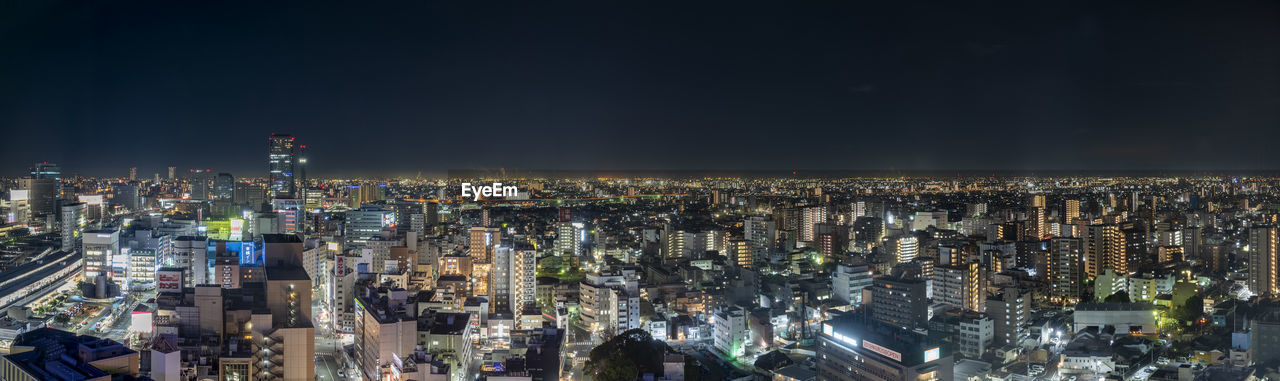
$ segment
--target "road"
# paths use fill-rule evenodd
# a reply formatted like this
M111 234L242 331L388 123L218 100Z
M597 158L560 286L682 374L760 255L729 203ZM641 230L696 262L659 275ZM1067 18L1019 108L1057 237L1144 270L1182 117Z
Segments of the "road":
M316 364L316 376L317 380L359 380L359 376L340 377L337 372L342 369L341 360L336 360L333 356L325 355L320 355Z

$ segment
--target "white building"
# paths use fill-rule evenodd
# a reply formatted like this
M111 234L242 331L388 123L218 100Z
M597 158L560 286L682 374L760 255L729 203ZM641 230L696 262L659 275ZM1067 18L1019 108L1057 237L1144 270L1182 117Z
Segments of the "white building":
M532 248L516 249L511 259L510 284L510 298L513 311L518 312L525 306L536 305L536 290L537 286L536 273L537 252Z
M720 352L731 357L744 356L749 332L746 322L746 312L741 308L735 306L721 309L714 314L714 346Z
M582 320L592 332L599 332L605 337L610 337L624 331L640 327L640 318L638 280L638 276L633 270L622 270L587 275L585 281L580 284L580 300Z
M86 205L82 203L72 203L61 206L61 231L62 245L63 249L69 251L79 247L81 236L87 224L86 215Z
M1126 332L1140 332L1144 334L1156 334L1156 311L1153 305L1146 303L1078 303L1073 316L1073 326L1075 331L1079 332L1090 327L1097 327L1114 326L1117 333Z
M832 278L832 290L835 297L841 303L857 306L862 305L862 290L872 285L872 272L867 265L851 265L839 264Z

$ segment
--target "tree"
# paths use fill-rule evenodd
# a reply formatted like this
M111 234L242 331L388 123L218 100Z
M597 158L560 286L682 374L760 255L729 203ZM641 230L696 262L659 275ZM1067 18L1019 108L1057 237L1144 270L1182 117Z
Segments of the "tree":
M1203 303L1203 299L1197 295L1188 298L1184 304L1176 309L1173 316L1184 323L1192 323L1202 317L1204 309Z
M1109 303L1129 303L1131 302L1129 294L1125 291L1119 291L1108 296L1104 299L1104 302Z
M603 381L633 381L642 373L661 373L663 369L662 363L663 355L667 349L665 343L654 339L647 331L640 329L631 329L620 334L592 349L583 371L592 375L592 380Z

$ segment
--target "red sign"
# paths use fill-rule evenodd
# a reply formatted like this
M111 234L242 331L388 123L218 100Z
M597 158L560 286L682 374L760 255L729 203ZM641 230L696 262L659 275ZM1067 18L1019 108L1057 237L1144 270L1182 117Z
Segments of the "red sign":
M887 348L880 346L869 341L863 340L863 347L876 353L884 356L899 362L901 362L902 358L900 353L890 350Z
M182 286L182 272L178 271L158 271L156 275L156 284L158 292L171 293L180 293Z

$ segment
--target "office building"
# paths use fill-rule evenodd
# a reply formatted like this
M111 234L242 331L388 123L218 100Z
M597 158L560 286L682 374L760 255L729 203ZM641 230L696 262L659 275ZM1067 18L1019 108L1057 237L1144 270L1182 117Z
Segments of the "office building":
M14 339L10 353L0 358L0 378L9 381L60 381L85 380L104 381L138 376L140 368L139 353L116 341L89 336L78 336L73 333L50 328L42 328L20 334Z
M298 153L294 136L286 134L272 134L269 138L269 146L268 165L269 169L268 178L269 183L268 188L270 198L293 198L296 193L297 187L295 173L298 169Z
M85 203L76 203L62 204L60 218L60 230L62 247L67 250L79 247L83 232L87 225L87 219L86 215L87 207Z
M823 321L818 339L818 347L816 353L817 379L837 381L896 381L951 380L953 375L953 359L950 345L915 332L892 325L882 325L874 322L865 323L856 318L844 317L833 320Z
M418 336L417 329L418 325L413 305L407 304L408 293L404 290L374 289L370 287L362 290L363 294L355 298L354 306L357 316L355 330L355 360L358 370L364 379L385 380L392 376L393 363L409 357L414 351Z
M345 212L346 217L344 224L345 248L358 251L364 248L368 241L382 236L383 229L394 228L396 223L393 211L387 210L375 205L364 205L358 209Z
M894 326L909 329L917 327L925 327L929 318L927 298L926 294L928 285L926 280L918 278L881 277L873 279L872 290L872 318L877 321Z

